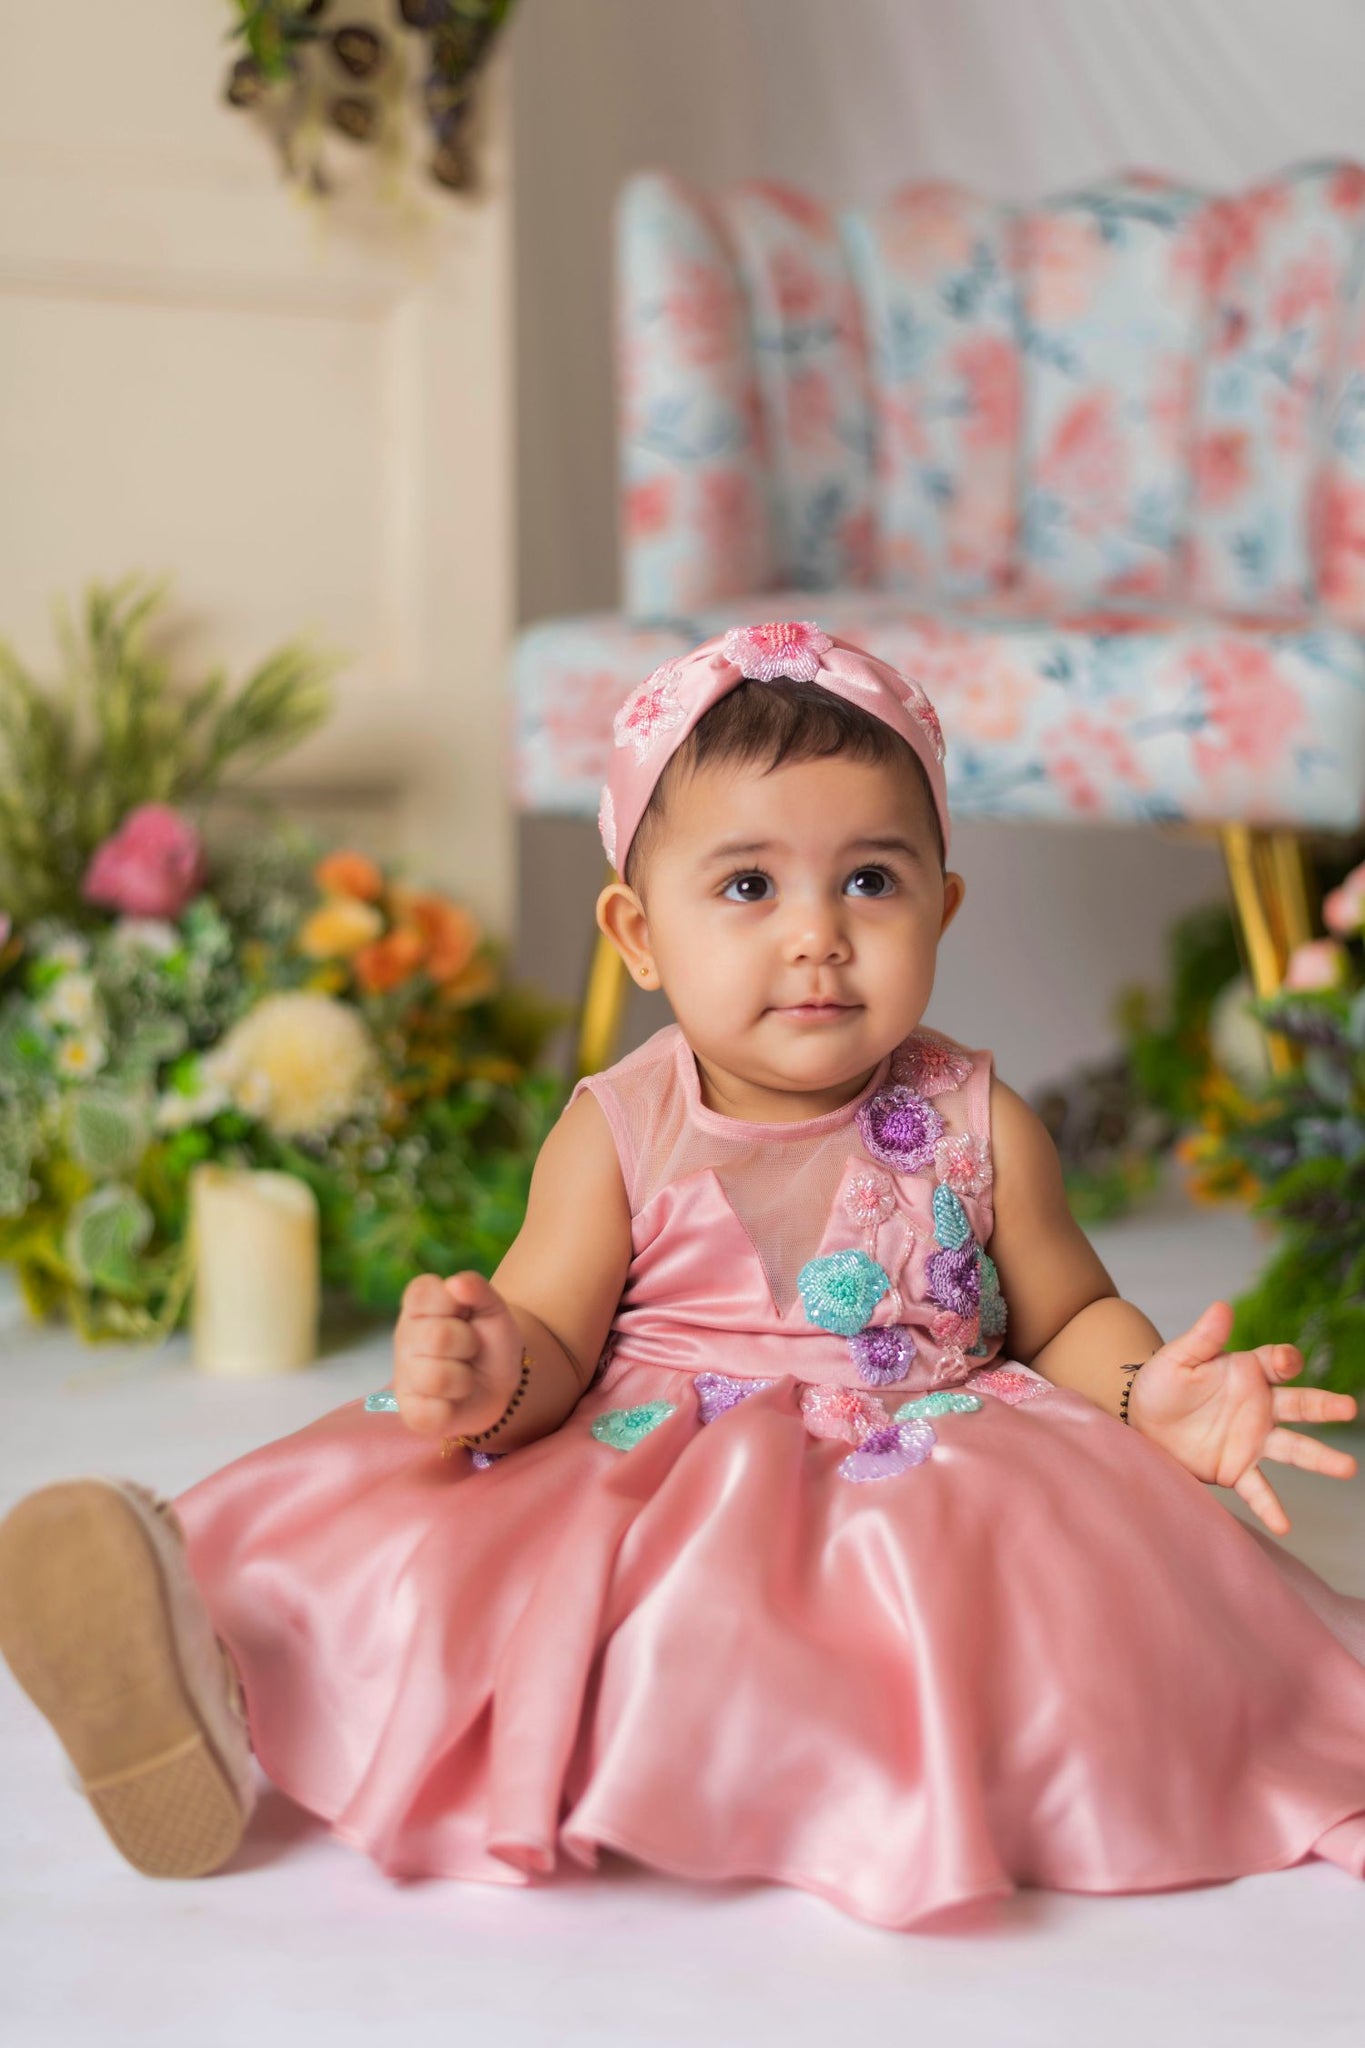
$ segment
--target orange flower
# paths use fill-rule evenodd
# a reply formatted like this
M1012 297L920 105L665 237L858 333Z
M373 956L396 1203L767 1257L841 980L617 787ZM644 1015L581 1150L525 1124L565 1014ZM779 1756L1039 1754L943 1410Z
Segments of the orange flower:
M463 1007L474 1003L493 992L498 982L497 970L492 962L484 956L477 956L453 979L444 983L440 989L440 999L443 1004Z
M481 929L476 919L465 907L438 895L399 891L395 895L395 912L418 929L427 947L425 970L434 983L443 984L455 981L470 964L481 937Z
M357 981L363 990L372 994L386 993L398 987L422 966L426 952L426 944L420 932L411 927L399 925L382 938L363 946L352 956L351 967Z
M357 898L369 902L379 901L384 889L384 878L378 866L367 857L356 852L343 850L324 857L314 869L314 880L326 894Z

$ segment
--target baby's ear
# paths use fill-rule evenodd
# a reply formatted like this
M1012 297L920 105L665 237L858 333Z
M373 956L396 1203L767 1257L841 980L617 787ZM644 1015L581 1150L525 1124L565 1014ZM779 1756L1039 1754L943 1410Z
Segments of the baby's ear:
M940 937L947 928L960 909L966 893L966 882L963 876L953 871L946 871L944 877L944 912L940 930Z
M634 891L624 882L615 879L600 891L596 906L596 921L601 932L612 942L630 970L637 978L641 968L652 968L653 963L649 943L648 925L643 905Z

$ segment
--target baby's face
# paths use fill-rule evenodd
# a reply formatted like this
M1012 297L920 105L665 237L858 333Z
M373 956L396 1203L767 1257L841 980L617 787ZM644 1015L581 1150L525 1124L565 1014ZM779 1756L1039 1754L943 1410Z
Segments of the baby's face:
M880 1059L920 1021L932 992L938 940L966 888L959 876L941 874L927 797L908 768L836 756L772 769L724 764L683 777L670 790L661 832L650 848L644 883L643 956L650 959L718 1107L758 1120L815 1115L857 1090Z

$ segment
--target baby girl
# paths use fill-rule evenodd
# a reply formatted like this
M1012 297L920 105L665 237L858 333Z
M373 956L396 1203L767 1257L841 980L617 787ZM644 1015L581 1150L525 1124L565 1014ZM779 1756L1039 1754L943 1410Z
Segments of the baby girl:
M0 1526L0 1648L61 1741L115 1845L152 1875L199 1875L230 1858L250 1816L258 1769L389 1872L528 1884L609 1849L694 1881L766 1876L895 1929L1022 1884L1116 1893L1227 1879L1321 1855L1365 1876L1365 1602L1339 1594L1210 1491L1230 1487L1276 1536L1289 1526L1262 1459L1346 1478L1355 1460L1285 1425L1352 1417L1351 1397L1286 1384L1303 1366L1290 1344L1226 1352L1232 1311L1221 1299L1169 1342L1118 1290L1068 1210L1055 1149L1038 1119L980 1050L926 1026L939 943L959 909L938 717L912 680L807 622L741 627L656 670L618 711L599 825L614 870L596 915L638 984L665 992L675 1020L603 1073L582 1079L537 1159L523 1228L496 1271L413 1281L396 1334L393 1385L211 1474L171 1503L124 1479L76 1478L30 1494Z

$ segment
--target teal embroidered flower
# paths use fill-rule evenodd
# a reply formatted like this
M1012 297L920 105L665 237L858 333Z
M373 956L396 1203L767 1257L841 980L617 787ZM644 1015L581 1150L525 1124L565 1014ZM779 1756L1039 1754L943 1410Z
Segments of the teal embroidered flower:
M370 1413L389 1412L397 1412L398 1408L397 1398L393 1391L388 1389L368 1395L365 1399L364 1405L365 1411Z
M955 1250L972 1239L973 1233L964 1208L956 1193L941 1181L936 1185L933 1195L933 1213L936 1238L940 1246Z
M1002 1335L1006 1328L1007 1308L1000 1291L998 1271L993 1261L983 1248L979 1248L977 1253L980 1281L980 1315L982 1336Z
M983 1405L981 1399L975 1395L954 1390L938 1390L907 1402L897 1409L892 1419L897 1423L925 1419L947 1413L964 1413L979 1410Z
M591 1423L591 1433L594 1438L614 1448L625 1450L632 1448L676 1411L676 1403L659 1400L624 1409L606 1411Z
M810 1260L799 1272L797 1284L808 1320L822 1328L848 1336L857 1333L867 1324L879 1300L890 1290L891 1280L881 1264L860 1250L847 1248Z

